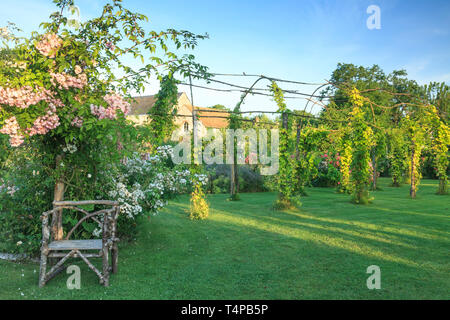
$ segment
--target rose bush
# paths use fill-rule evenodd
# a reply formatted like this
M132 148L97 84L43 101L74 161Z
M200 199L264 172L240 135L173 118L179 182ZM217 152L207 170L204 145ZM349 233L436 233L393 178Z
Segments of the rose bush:
M118 220L118 233L123 240L129 239L136 234L136 228L140 219L156 214L166 205L168 200L181 193L192 192L194 183L207 184L207 177L203 174L192 174L185 166L173 164L171 156L173 149L169 146L160 146L154 154L144 153L135 153L131 156L123 159L119 164L105 166L106 171L98 173L97 182L89 195L93 199L110 199L119 201L121 205L121 213ZM14 164L10 164L9 174L0 181L0 237L1 249L8 252L27 253L34 254L38 252L41 238L41 223L39 218L43 212L50 209L53 195L54 179L50 176L45 174L46 169L37 161L30 161L25 152L17 152L14 158ZM72 237L76 239L89 238L100 236L101 227L91 220L86 220ZM65 211L63 215L63 227L66 231L71 229L83 215L78 213ZM93 183L94 174L86 173L84 180L86 184ZM72 198L76 200L83 196L83 192L78 195L73 193ZM66 152L77 153L76 149L72 146Z
M149 187L121 174L120 160L133 158L135 153L145 153L149 136L148 128L137 128L125 118L130 110L130 90L140 92L151 75L162 78L161 68L171 75L177 73L187 77L187 70L204 77L207 68L195 63L193 54L180 56L169 48L192 49L197 45L197 41L206 37L183 30L145 31L140 23L148 21L147 16L132 12L123 7L120 0L112 0L104 6L100 16L81 23L74 29L64 15L67 9L74 4L74 0L55 0L58 11L52 14L49 21L41 24L44 33L33 32L29 38L18 37L14 34L20 31L11 24L0 31L0 148L8 151L1 154L2 193L0 197L3 222L16 226L17 214L27 216L28 212L33 216L32 230L26 230L19 226L16 233L12 228L6 230L3 238L16 237L20 234L30 237L36 235L39 228L38 215L51 207L52 200L69 200L107 199L113 196L111 186L116 186L115 195L131 206L129 211L137 210L139 201L146 201L146 205L151 212L162 203L149 196ZM60 240L63 236L63 224L73 224L74 216L57 213L54 231L55 239ZM83 237L91 236L96 227L85 222L76 236ZM31 167L36 167L44 179L37 179L36 185L26 184L32 173ZM29 251L38 248L31 238L31 247ZM37 197L38 192L45 192L46 197ZM140 61L129 65L130 59Z

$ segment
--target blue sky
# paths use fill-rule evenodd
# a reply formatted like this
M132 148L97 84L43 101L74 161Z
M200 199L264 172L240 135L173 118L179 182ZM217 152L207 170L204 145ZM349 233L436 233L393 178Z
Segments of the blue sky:
M199 62L210 67L211 72L260 74L287 79L311 82L322 82L328 78L339 62L368 66L378 64L388 73L396 69L406 69L410 77L423 84L432 81L444 81L450 84L450 1L416 1L398 0L376 1L326 0L236 1L193 0L187 1L176 0L154 1L124 0L125 6L149 16L148 31L168 28L185 29L198 33L208 32L210 39L201 42L194 53ZM10 1L0 0L0 25L5 25L7 21L12 21L27 32L37 29L39 23L45 20L54 9L51 0L32 0ZM194 89L194 101L197 106L208 106L220 103L232 108L239 99L239 94L225 94L198 89ZM78 4L83 20L99 14L105 1L79 0ZM381 8L381 30L369 30L366 26L366 21L369 16L366 12L367 7L373 4ZM243 109L273 110L275 106L269 97L256 97L247 98ZM221 78L241 85L251 85L252 78ZM303 109L305 100L288 100L288 105L294 109ZM158 91L158 83L151 83L144 94L152 94ZM281 85L285 88L295 88L308 93L315 88ZM187 91L187 87L180 87L180 91Z

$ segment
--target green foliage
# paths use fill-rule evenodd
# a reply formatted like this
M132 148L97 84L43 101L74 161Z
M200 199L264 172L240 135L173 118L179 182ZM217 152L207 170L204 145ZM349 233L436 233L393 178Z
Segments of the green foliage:
M178 91L175 80L172 75L165 75L160 82L160 89L156 96L156 102L149 112L152 119L149 126L152 133L152 141L154 145L160 145L169 138L172 132L175 128L174 120L177 113L177 108L176 108L178 97Z
M261 192L268 191L267 187L264 184L266 177L261 176L258 171L256 165L240 165L238 176L239 180L239 188L240 192ZM229 193L230 189L230 166L225 164L221 165L210 165L205 168L209 174L210 184L210 188L208 191L215 194L222 193Z
M279 175L278 173L279 196L274 205L274 209L282 210L300 206L300 201L296 198L295 189L293 182L295 179L295 156L294 145L292 139L292 117L290 120L288 116L289 110L284 101L284 95L282 91L275 82L272 82L271 89L274 99L278 106L278 112L282 112L281 122L279 128Z
M9 146L8 139L9 141L8 136L4 135L0 133L0 177L2 176L2 172L4 168L4 165L8 157L12 150L11 149Z
M212 186L211 193L217 194L222 193L227 193L229 192L230 184L230 178L227 177L223 175L221 175L212 180Z
M314 158L314 167L317 168L317 172L312 178L311 185L317 187L332 187L339 186L340 180L341 174L340 176L339 166L337 165L335 160L336 156L328 152Z
M300 155L295 163L294 173L296 180L294 187L294 193L299 195L306 196L305 186L309 183L311 177L311 173L314 163L312 154L305 155Z
M341 128L337 133L336 141L335 146L337 154L336 155L336 160L338 161L339 167L338 165L340 175L337 190L340 193L352 193L351 175L352 149L350 135L350 130L347 128Z
M352 153L352 149L350 141L346 141L343 146L341 153L340 152L341 158L340 167L341 179L339 189L340 192L350 193L352 191L352 187L350 178L351 172L351 166L353 158Z
M406 71L402 70L395 70L387 75L377 64L370 67L358 66L352 64L338 63L337 68L332 72L330 80L331 85L327 87L322 93L333 97L327 107L322 110L321 117L328 119L343 120L342 124L338 123L330 123L329 126L333 128L345 127L353 107L351 100L348 93L353 87L364 93L366 99L371 101L370 108L370 112L365 113L366 120L384 127L397 126L403 116L402 103L410 103L415 102L415 96L422 94L423 90L415 81L407 79Z
M163 77L162 70L172 75L176 73L186 76L187 70L203 77L206 73L206 67L199 65L192 54L179 56L178 49L193 49L198 41L207 37L183 30L145 31L141 25L148 20L147 16L124 9L121 1L111 1L104 6L100 16L87 20L74 29L64 14L73 1L55 0L58 11L52 14L49 21L41 24L44 34L33 32L29 38L18 38L12 33L2 42L4 47L0 52L0 85L1 89L22 90L29 87L35 92L49 94L54 101L43 100L23 106L19 98L11 105L0 105L0 129L5 128L6 121L17 120L13 127L25 142L14 151L30 164L13 162L8 154L11 150L4 142L4 136L0 134L0 173L5 179L0 185L19 188L12 197L3 186L0 194L0 210L3 230L0 241L7 239L11 243L17 239L27 244L20 248L28 252L35 252L38 247L38 233L40 238L41 227L37 217L51 206L52 183L65 184L65 198L70 200L103 199L111 198L111 186L122 184L126 190L139 191L137 179L132 186L123 181L114 181L116 174L130 174L121 172L120 161L145 151L145 145L149 140L149 129L136 127L125 118L131 90L141 92L150 75L155 75L163 82L156 108L169 108L176 99L176 87L171 77ZM50 112L57 120L51 130L30 135L30 129ZM119 230L131 237L137 221L119 217ZM155 122L157 140L166 135L173 119L169 117L160 122ZM96 226L84 222L77 237L84 237L91 235ZM64 227L70 226L80 217L75 215L64 215ZM155 212L147 208L155 208L153 201L166 199L145 198L147 213ZM42 178L33 181L27 168L35 167ZM114 114L94 111L108 108L115 104ZM142 64L127 65L131 58L142 60ZM45 196L38 197L39 192L45 192ZM8 133L12 142L14 134ZM11 27L8 31L19 31ZM41 129L46 124L36 127Z
M146 216L155 215L171 198L180 193L185 193L189 190L191 177L190 173L184 166L174 164L169 156L170 148L165 146L158 148L156 153L151 156L147 154L135 154L118 164L100 163L95 171L74 172L70 182L66 183L66 194L68 198L73 200L96 199L106 199L117 200L121 205L121 212L118 218L118 235L123 241L133 239L136 232L138 223ZM7 165L7 173L0 181L0 243L5 246L8 252L28 253L33 255L38 252L42 236L41 223L39 219L42 213L51 209L55 179L53 174L48 174L49 170L39 159L30 155L30 150L23 147L14 151ZM85 220L71 237L75 239L89 239L100 236L100 226L92 220ZM63 230L68 233L85 214L74 211L64 210L63 215ZM62 162L69 164L70 151ZM94 207L84 208L91 212ZM20 240L21 244L17 245Z
M352 159L351 170L352 191L353 193L352 200L358 204L366 204L370 202L368 186L370 182L371 174L371 162L370 151L374 144L372 129L368 126L364 119L364 113L361 109L364 103L357 89L354 89L350 94L350 98L354 108L351 114L352 118L350 123L351 133Z
M449 163L449 152L448 146L450 143L450 128L445 122L441 120L435 107L430 105L430 123L432 140L431 143L431 147L432 153L434 157L434 161L433 161L436 173L439 179L439 187L436 194L448 194L448 181L447 170Z
M210 107L210 108L218 110L225 110L229 111L229 108L228 108L221 104L217 104Z
M314 162L315 156L315 151L320 148L322 143L326 137L328 132L327 130L323 130L322 128L318 129L314 127L303 127L309 124L309 120L305 121L301 118L295 118L295 126L297 127L296 138L296 159L294 166L296 183L294 185L294 193L306 196L305 186L309 185L312 177L317 170ZM309 116L313 115L300 111L294 113Z
M374 144L371 150L371 155L372 163L371 161L372 169L372 183L371 190L377 190L377 181L379 173L378 169L378 165L381 159L386 156L386 138L384 130L378 127L374 127Z
M8 166L7 174L0 178L0 242L4 247L4 251L15 253L27 253L36 254L39 250L42 237L41 222L40 217L43 212L50 210L53 196L54 180L37 161L32 161L22 150L21 154L15 153L11 159L14 165Z
M448 125L450 121L450 87L444 82L440 83L436 82L432 82L429 84L424 86L425 96L427 101L437 109L438 117Z
M12 52L3 51L0 61L0 86L15 88L29 86L34 89L41 87L51 91L54 98L59 100L65 105L56 109L60 124L43 137L35 136L29 140L36 145L42 144L38 151L54 157L61 155L60 145L76 140L84 145L103 146L109 147L108 156L100 155L112 161L123 157L125 152L117 152L115 145L126 146L118 135L118 131L123 132L126 121L120 110L115 121L108 119L98 119L92 114L91 105L107 107L104 97L111 92L126 94L132 89L140 92L149 76L154 74L161 78L157 66L164 66L171 74L176 72L184 74L186 67L198 74L205 74L205 67L196 64L192 55L179 56L170 50L170 41L178 48L192 49L197 45L197 41L207 37L184 31L168 30L160 32L152 31L146 33L140 24L149 19L144 15L132 12L123 7L120 1L105 4L101 16L84 22L76 29L71 29L63 12L74 1L56 0L55 3L59 10L50 16L50 21L40 24L46 34L42 35L34 31L29 39L12 36L7 40L14 43ZM0 127L8 119L15 117L25 138L29 138L26 129L32 126L35 120L48 112L47 102L42 101L25 109L5 105L0 108ZM54 73L75 77L79 75L86 76L87 84L81 87L64 87L55 85ZM137 70L125 64L130 54L135 59L141 59L144 66ZM51 37L59 44L49 53L43 52L46 37ZM24 67L9 67L11 52L14 54L13 64ZM74 126L73 122L77 119L83 119L81 126ZM117 73L123 73L122 77L117 77ZM162 57L156 56L157 51Z
M404 133L401 129L397 128L393 128L388 132L389 138L389 152L388 157L390 160L390 171L392 179L392 186L396 187L400 187L402 183L404 183L406 179L408 168L408 151L407 144Z
M408 115L403 118L401 125L405 131L405 135L408 142L409 154L409 158L408 169L410 172L410 179L411 183L410 194L412 198L416 198L416 193L422 177L420 166L421 155L423 150L425 146L426 128L424 127L425 119L421 117L417 112L416 114L412 116Z

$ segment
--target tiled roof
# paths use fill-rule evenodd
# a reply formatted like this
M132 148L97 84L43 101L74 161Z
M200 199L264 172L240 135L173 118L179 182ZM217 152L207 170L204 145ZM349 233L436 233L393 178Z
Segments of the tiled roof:
M131 103L131 110L130 115L143 115L147 114L154 105L156 101L156 95L150 95L146 96L142 96L132 97L137 101ZM178 93L178 97L179 99L182 94L183 93Z
M200 121L202 122L205 127L210 128L227 128L228 126L228 119L224 118L229 116L229 114L224 112L215 112L213 111L218 109L208 108L202 108L196 107L197 113L199 116ZM212 116L221 117L219 118L212 118ZM208 116L206 117L201 117L203 116Z
M224 128L228 127L228 119L223 117L228 117L228 113L214 112L215 109L211 108L207 108L195 107L199 116L199 118L203 125L208 128ZM131 110L130 115L146 115L151 109L154 105L156 101L156 95L148 95L150 96L145 96L133 97L136 101L131 104ZM192 114L192 105L186 105L186 106ZM184 93L178 93L178 99L182 94ZM212 116L217 116L222 118L212 118ZM201 117L206 116L208 117Z
M212 108L199 107L195 107L200 120L206 128L224 128L228 127L228 119L224 118L229 116L229 112L215 112L218 111L227 111L225 110L220 110ZM190 110L188 111L192 112L192 106L190 105L186 107ZM213 116L219 118L212 118ZM201 117L203 116L208 116L206 117Z

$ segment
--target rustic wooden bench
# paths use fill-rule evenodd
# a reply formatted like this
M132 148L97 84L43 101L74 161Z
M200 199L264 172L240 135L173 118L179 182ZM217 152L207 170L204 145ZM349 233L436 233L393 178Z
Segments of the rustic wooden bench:
M110 272L117 273L118 255L118 250L116 232L117 218L120 211L119 203L114 201L102 200L92 200L90 201L59 201L53 203L53 209L42 214L42 232L43 236L42 241L39 282L39 286L42 287L52 278L65 269L64 264L69 258L81 258L88 266L91 270L95 272L104 286L109 286L109 278ZM85 216L78 221L62 240L56 239L49 224L49 216L52 215L52 227L57 222L56 213L61 211L67 209L82 212ZM92 219L102 226L102 239L76 240L69 240L69 239L78 226L88 219ZM80 207L86 205L99 205L111 207L107 209L103 209L90 213ZM103 264L102 273L88 260L88 258L98 257L102 258ZM53 265L48 272L46 270L49 257L53 260L61 258L58 262ZM111 267L109 264L109 254L111 251Z

